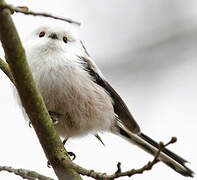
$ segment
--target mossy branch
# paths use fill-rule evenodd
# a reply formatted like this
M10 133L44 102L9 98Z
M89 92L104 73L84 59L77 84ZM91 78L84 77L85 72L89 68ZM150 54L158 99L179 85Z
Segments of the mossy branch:
M77 180L81 179L79 174L74 170L66 166L61 160L63 157L66 161L70 161L68 154L65 149L62 143L58 134L55 130L51 119L49 115L46 107L40 94L37 89L27 63L26 58L25 52L23 48L17 32L12 20L10 16L10 10L5 8L1 8L0 13L0 38L5 54L6 60L9 65L12 74L14 78L15 85L17 89L21 99L21 101L29 117L38 137L46 156L54 170L58 178L62 180L64 179ZM6 6L5 0L0 0L0 6Z

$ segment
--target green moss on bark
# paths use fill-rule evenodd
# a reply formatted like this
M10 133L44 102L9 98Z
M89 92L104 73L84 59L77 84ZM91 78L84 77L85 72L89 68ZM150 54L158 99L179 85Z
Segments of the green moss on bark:
M6 5L4 1L0 0L0 38L5 52L6 60L8 63L12 74L14 78L15 85L17 89L21 99L23 105L30 119L45 153L59 179L65 179L65 177L75 180L81 179L79 175L72 168L66 167L64 163L62 163L62 158L67 159L69 158L59 137L53 126L53 125L45 105L41 96L37 89L27 63L26 58L25 52L13 22L10 16L10 10L1 7Z

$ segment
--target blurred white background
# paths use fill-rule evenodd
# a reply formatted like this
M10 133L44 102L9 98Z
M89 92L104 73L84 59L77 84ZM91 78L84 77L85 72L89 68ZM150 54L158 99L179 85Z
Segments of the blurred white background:
M27 5L31 10L46 12L61 16L72 18L81 22L80 35L91 55L101 69L108 80L126 102L129 108L141 127L142 131L158 141L162 141L167 142L172 136L176 136L179 141L175 144L170 146L170 149L182 156L190 162L189 166L197 173L197 143L196 139L197 123L197 59L197 1L193 0L188 1L184 0L108 0L109 1L101 0L66 0L47 1L7 0L7 2L16 5ZM22 168L34 170L48 176L55 177L52 169L47 168L47 161L35 134L33 129L30 129L24 120L21 111L14 101L9 81L5 75L0 71L0 100L0 110L1 114L0 137L1 146L0 151L0 165L4 165L11 166L15 168ZM112 173L116 170L116 163L121 161L123 170L134 168L142 167L147 161L152 160L152 157L138 148L111 134L106 133L100 134L107 147L103 147L93 136L88 136L78 139L70 139L66 145L67 150L75 152L77 159L74 161L83 167L103 172ZM176 179L182 180L186 179L161 163L159 163L152 170L141 175L136 175L131 178L123 177L124 180L131 179L135 180L158 179ZM27 16L19 14L13 14L13 18L22 39L36 27L47 19L42 18ZM9 180L22 179L6 172L0 172L0 179ZM0 48L0 57L3 57L3 50ZM89 180L91 178L84 177L85 180Z

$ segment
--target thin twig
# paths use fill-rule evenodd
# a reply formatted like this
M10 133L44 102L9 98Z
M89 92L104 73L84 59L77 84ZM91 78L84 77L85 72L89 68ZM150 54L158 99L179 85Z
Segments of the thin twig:
M137 169L132 169L128 171L122 172L121 171L121 165L119 162L117 165L117 169L115 173L111 175L107 175L106 173L95 172L94 170L88 170L77 165L72 162L69 163L69 166L76 170L79 174L91 177L98 180L113 180L119 177L127 176L130 177L136 174L141 174L145 171L151 170L154 165L159 162L158 158L162 150L167 146L176 142L176 138L175 137L171 137L173 138L166 144L160 143L160 147L155 155L154 159L153 160L149 162L141 168Z
M35 12L30 10L26 7L15 7L11 5L3 5L5 6L0 6L0 9L8 8L12 13L15 12L24 14L28 15L39 16L47 17L63 21L70 23L72 23L76 24L80 26L81 24L80 22L67 18L60 17L52 15L47 13Z
M14 79L10 70L9 66L4 60L0 58L0 68L7 76L14 84Z
M23 179L34 180L53 180L52 178L48 177L45 176L38 173L34 171L23 169L15 169L10 167L4 166L0 166L0 171L6 171L10 173L13 173L23 178Z

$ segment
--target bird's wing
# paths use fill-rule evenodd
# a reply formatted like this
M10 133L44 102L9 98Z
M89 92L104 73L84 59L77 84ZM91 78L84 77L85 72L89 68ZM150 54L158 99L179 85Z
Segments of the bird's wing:
M105 89L111 96L114 102L114 110L118 117L121 121L132 133L136 133L136 134L140 133L140 128L139 126L133 117L128 109L128 108L122 99L118 94L110 85L105 79L104 81L105 85Z
M131 132L136 134L140 133L140 129L137 123L132 116L123 100L121 98L118 94L103 77L101 73L94 63L91 60L88 54L89 53L85 53L88 55L85 57L80 56L81 61L84 68L93 78L94 82L96 83L105 89L111 96L114 102L114 105L113 103L115 113L117 114L119 119ZM83 45L82 43L82 45L84 48L85 52L87 52L87 51Z

